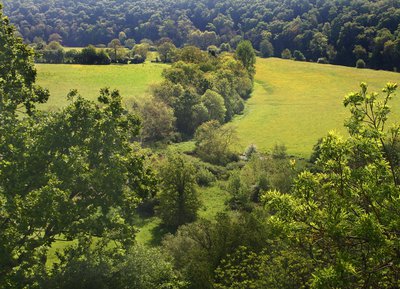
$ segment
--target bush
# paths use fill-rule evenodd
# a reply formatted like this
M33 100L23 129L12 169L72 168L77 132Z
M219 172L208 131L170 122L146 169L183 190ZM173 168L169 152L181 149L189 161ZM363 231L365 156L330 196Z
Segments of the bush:
M292 59L292 55L290 50L288 49L284 49L281 54L281 58L284 59Z
M296 61L305 61L306 59L302 52L298 50L295 50L293 56Z
M201 168L197 173L196 176L196 180L198 185L201 186L209 186L214 182L216 181L216 177L214 176L212 172L205 168Z
M260 48L261 56L264 57L272 57L274 54L274 48L270 41L266 39L260 43Z
M366 64L364 60L362 59L358 59L356 63L356 68L357 68L361 69L366 68Z
M145 60L145 58L144 58L140 55L139 54L135 54L132 60L132 63L135 64L139 64L144 62Z
M318 58L317 63L322 64L329 64L329 61L324 57L320 58Z

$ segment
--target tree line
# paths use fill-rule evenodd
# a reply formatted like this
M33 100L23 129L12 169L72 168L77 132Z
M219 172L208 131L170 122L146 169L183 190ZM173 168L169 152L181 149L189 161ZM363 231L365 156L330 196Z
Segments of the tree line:
M309 1L303 0L286 1L266 0L254 0L242 2L229 0L213 1L194 1L190 0L174 1L112 1L108 0L96 1L91 0L77 1L5 0L4 4L6 13L17 26L25 41L35 43L43 41L50 42L52 34L57 34L66 46L104 45L117 38L130 45L135 42L140 43L144 38L154 42L164 37L169 38L178 48L186 44L197 46L204 50L209 46L214 45L224 50L236 47L242 39L250 40L262 56L276 56L281 57L283 52L288 58L288 50L294 58L324 63L329 63L353 66L359 61L371 68L393 70L399 69L400 57L399 39L400 5L397 1L387 0L372 1L338 0Z

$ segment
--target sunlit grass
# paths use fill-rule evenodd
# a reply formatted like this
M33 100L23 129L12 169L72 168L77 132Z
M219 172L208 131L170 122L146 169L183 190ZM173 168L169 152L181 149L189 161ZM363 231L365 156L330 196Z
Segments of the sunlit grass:
M282 143L286 145L289 153L308 157L314 144L330 130L336 130L344 134L345 130L343 126L344 121L349 115L348 110L343 107L343 99L346 94L353 91L359 91L359 82L367 82L371 91L380 91L387 82L400 82L400 74L396 73L338 66L299 62L272 58L268 59L257 59L254 93L247 103L244 115L236 117L232 124L238 129L240 147L243 151L249 144L253 143L263 150L269 150L277 143ZM400 101L396 98L393 102L393 110L399 119Z
M77 89L83 97L93 100L97 99L100 89L106 87L119 90L127 105L131 105L134 100L140 100L149 95L149 86L162 80L161 74L163 70L168 65L151 63L148 62L144 64L133 65L106 65L102 66L96 65L81 65L61 64L57 65L51 64L37 64L38 78L38 84L49 89L51 95L48 102L41 107L47 109L54 110L64 106L68 103L66 96L71 89Z

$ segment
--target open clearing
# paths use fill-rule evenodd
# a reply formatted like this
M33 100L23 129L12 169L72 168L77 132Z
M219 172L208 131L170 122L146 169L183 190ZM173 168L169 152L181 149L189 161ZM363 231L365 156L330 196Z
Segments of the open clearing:
M77 89L81 95L89 99L93 100L97 99L100 89L106 87L119 90L125 101L129 106L134 99L139 100L147 95L149 86L162 80L161 73L168 66L164 64L148 63L135 65L106 65L102 66L92 65L50 64L37 64L38 78L38 84L49 89L51 95L49 101L42 108L53 110L65 106L68 102L66 96L71 89Z
M368 82L369 90L379 92L387 82L395 82L400 83L400 73L371 70L293 61L273 58L265 59L257 58L254 93L247 103L244 114L235 118L232 124L237 128L239 139L240 149L244 150L250 143L256 144L259 149L269 150L277 143L282 143L286 145L289 153L304 157L308 157L312 150L313 145L330 130L336 130L345 136L344 120L349 116L348 110L343 105L343 97L350 92L359 91L359 82ZM392 102L393 111L396 115L395 119L400 120L400 98L395 98Z

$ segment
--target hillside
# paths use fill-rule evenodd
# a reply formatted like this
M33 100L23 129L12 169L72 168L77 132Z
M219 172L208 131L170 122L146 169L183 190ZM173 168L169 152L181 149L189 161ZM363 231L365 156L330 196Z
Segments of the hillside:
M385 71L363 70L339 66L300 62L271 58L265 59L257 58L255 84L253 95L247 102L244 114L235 118L231 125L237 126L240 152L250 144L254 142L261 150L268 150L278 143L284 143L288 148L289 153L308 157L317 140L331 130L335 129L344 133L343 123L349 114L342 104L343 96L352 91L357 91L359 82L367 82L372 90L379 91L386 82L400 82L400 74ZM38 74L38 83L50 90L51 96L49 102L43 106L52 110L67 105L66 95L71 88L76 88L84 96L90 99L96 99L100 88L107 87L119 89L127 105L131 104L133 100L148 96L148 90L149 86L161 80L161 72L168 65L147 63L143 65L133 65L125 66L121 65L101 66L67 65L53 65L37 64ZM400 109L400 101L396 101L395 106L395 111Z
M308 157L314 145L320 137L325 136L328 131L335 129L344 133L343 122L349 115L348 110L343 107L343 99L346 94L353 91L359 91L359 82L367 82L371 90L379 92L382 87L388 82L400 82L400 75L396 73L370 70L363 70L339 66L324 65L271 58L266 60L258 58L256 66L255 88L252 97L248 100L244 115L237 117L233 123L239 134L241 150L253 143L263 150L271 149L277 143L282 143L287 146L289 153ZM400 100L395 100L393 112L400 118Z

